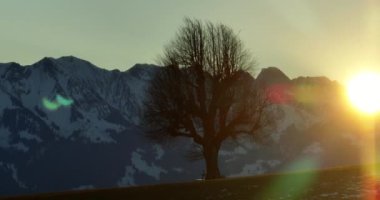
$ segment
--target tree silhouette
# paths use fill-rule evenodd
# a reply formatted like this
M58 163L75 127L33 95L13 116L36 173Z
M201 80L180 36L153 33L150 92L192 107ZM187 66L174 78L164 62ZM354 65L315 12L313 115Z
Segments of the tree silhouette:
M264 95L254 84L254 80L249 72L254 66L254 61L237 35L232 29L222 24L215 24L186 18L175 37L164 49L164 53L160 59L161 63L164 67L154 77L149 88L144 115L144 125L149 128L150 137L160 140L180 136L192 139L195 145L194 150L200 149L199 154L191 154L192 159L200 156L205 159L206 169L206 179L213 179L221 177L218 165L218 153L223 141L230 137L234 138L240 134L247 134L254 135L266 123L267 119L264 114L268 104Z

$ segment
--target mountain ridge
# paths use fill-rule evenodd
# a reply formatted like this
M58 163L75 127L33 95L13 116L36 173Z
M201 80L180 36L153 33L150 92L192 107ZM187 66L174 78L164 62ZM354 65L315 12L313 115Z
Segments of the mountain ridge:
M70 55L71 56L62 56L57 58L51 57L45 57L32 64L28 65L22 65L16 62L0 63L0 67L5 66L11 64L26 68L33 66L38 66L42 63L45 62L50 63L48 62L56 63L68 62L75 63L84 63L89 66L93 67L97 69L104 70L110 72L114 71L115 72L124 72L133 71L139 68L143 67L151 68L155 67L159 67L158 65L146 63L137 63L128 69L124 71L120 71L119 69L108 69L100 67L97 66L89 61ZM258 74L255 78L257 79L258 77L265 76L264 74L268 73L273 75L273 72L277 71L288 79L290 80L280 68L273 66L269 66L271 67L262 68ZM42 66L46 66L46 64Z
M31 65L24 67L18 64L0 64L0 161L0 176L5 178L0 180L0 195L48 192L90 187L97 188L175 182L201 178L204 167L203 161L190 162L183 156L192 145L187 139L178 138L170 145L154 143L144 137L143 131L139 125L149 82L161 68L155 65L137 64L125 71L103 69L84 60L71 56L57 58L44 58ZM219 156L222 173L227 176L238 176L253 175L283 170L290 164L300 159L313 158L317 164L311 167L325 167L334 164L329 157L333 148L325 138L318 137L318 130L329 133L321 124L330 122L321 118L320 108L310 98L309 92L320 91L318 83L311 87L302 84L309 79L292 83L292 79L281 77L285 73L272 67L267 76L261 75L263 82L280 84L284 80L294 85L289 90L292 100L277 104L271 108L275 121L274 125L263 131L268 135L273 144L268 146L257 143L251 138L244 136L224 142ZM55 102L58 95L74 101L71 105L50 110L44 106L43 101ZM289 91L283 91L289 87L275 87L276 97ZM352 155L350 159L343 159L337 163L350 163L355 161ZM341 145L350 145L351 139L342 139ZM342 134L330 134L329 138L343 138ZM280 75L278 79L271 76L272 71ZM328 84L322 87L328 91L333 91ZM318 108L311 112L309 107Z

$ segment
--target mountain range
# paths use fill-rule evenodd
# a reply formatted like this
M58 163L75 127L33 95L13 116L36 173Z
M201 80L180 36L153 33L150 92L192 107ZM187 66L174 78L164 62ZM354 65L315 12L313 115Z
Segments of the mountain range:
M0 63L0 195L14 195L82 189L114 187L188 181L202 178L204 166L203 161L190 161L184 156L193 143L183 138L178 138L169 143L159 144L146 138L141 123L141 118L146 94L150 81L161 68L155 65L137 64L125 71L102 69L84 60L71 56L56 58L45 58L31 65L25 66L15 63ZM273 104L271 108L275 123L261 131L267 136L264 142L257 142L254 138L243 136L225 141L219 154L219 164L223 175L228 177L254 175L292 170L313 169L360 163L360 148L365 145L360 142L358 123L353 115L347 108L340 84L325 77L299 77L292 80L276 67L263 68L254 81L266 90ZM46 106L46 101L56 105L58 98L63 98L73 102L65 106L57 106L53 109Z

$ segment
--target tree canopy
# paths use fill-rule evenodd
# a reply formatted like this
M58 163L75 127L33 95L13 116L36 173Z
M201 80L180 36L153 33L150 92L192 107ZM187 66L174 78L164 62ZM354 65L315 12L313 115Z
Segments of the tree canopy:
M254 83L254 79L250 73L255 63L251 55L237 35L231 28L225 25L186 18L173 40L165 47L160 62L164 66L153 79L149 88L144 117L145 126L149 127L150 137L160 140L180 136L189 138L200 147L200 152L206 163L206 179L212 179L220 177L218 165L218 153L222 143L228 138L244 134L254 135L267 121L265 110L268 104L262 92Z

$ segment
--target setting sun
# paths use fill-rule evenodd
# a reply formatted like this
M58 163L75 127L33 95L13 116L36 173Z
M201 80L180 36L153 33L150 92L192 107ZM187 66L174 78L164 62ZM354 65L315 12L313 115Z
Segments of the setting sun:
M361 111L368 114L372 114L378 112L380 109L380 74L372 72L367 72L359 74L354 77L348 82L347 89L349 99L352 104Z

